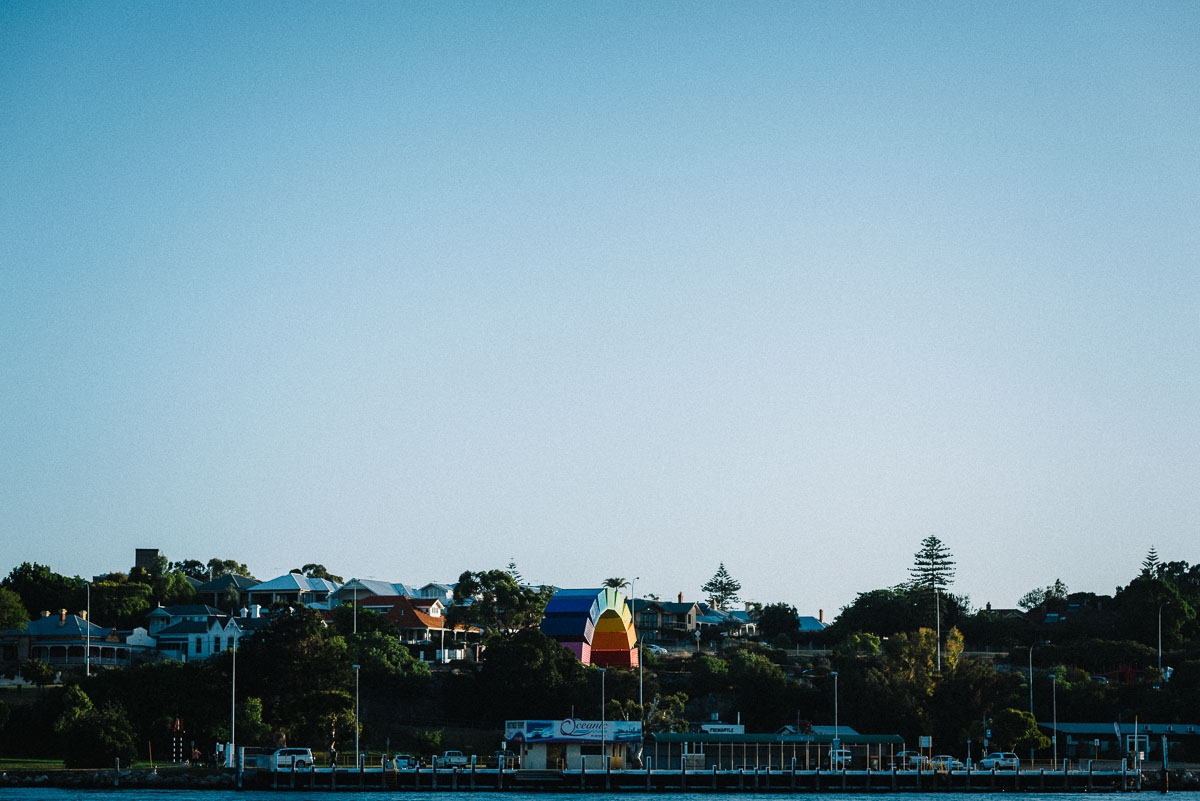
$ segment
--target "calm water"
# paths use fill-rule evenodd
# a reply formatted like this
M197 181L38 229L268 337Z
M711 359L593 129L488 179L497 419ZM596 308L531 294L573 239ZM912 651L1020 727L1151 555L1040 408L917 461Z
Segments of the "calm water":
M722 801L777 801L788 794L772 794L643 793L541 793L523 794L518 792L432 793L392 792L267 791L123 790L91 790L44 788L7 788L0 788L0 799L18 801L112 801L121 796L134 796L140 801L328 801L332 798L365 801L494 801L511 801L525 797L542 801L579 801L581 795L641 798L651 794L659 801L696 801L701 798L718 799ZM955 793L951 792L921 793L910 792L891 795L892 801L1013 801L1017 793ZM1128 793L1019 793L1021 799L1052 801L1096 801L1099 797L1130 797ZM890 796L884 793L859 794L830 792L818 794L796 794L810 798L827 798L839 801L876 801ZM1172 792L1168 796L1175 801L1200 801L1200 792ZM1158 795L1145 790L1142 796Z

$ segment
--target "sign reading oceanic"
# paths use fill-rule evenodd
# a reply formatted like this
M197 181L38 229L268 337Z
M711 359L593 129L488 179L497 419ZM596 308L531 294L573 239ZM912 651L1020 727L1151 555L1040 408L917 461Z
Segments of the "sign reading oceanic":
M639 741L642 736L642 721L591 721L572 718L563 720L545 720L505 721L505 741L510 743L517 742L563 743L584 741L605 742L620 742Z

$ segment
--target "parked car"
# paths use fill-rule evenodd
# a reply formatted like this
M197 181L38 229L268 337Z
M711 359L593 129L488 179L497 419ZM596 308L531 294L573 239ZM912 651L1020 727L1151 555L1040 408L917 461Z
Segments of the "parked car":
M399 753L392 756L392 765L394 769L410 769L419 767L419 760L414 756L409 754Z
M850 749L838 749L830 751L830 766L832 770L850 769L852 758Z
M990 770L994 768L998 770L1017 770L1019 767L1019 758L1015 753L1009 752L995 752L989 754L978 762L979 769Z
M313 756L310 748L282 748L275 751L271 756L271 769L276 771L287 770L303 770L313 766Z
M653 654L660 656L664 656L668 654L668 650L663 646L655 644L648 644L644 647Z
M930 760L930 764L933 769L938 770L949 770L949 771L966 769L964 763L951 755L935 755Z
M518 756L513 752L505 750L499 750L494 752L493 756L496 762L498 767L502 767L505 769L513 769L518 767Z
M918 751L903 751L896 754L893 759L893 765L896 769L903 770L916 770L928 767L929 760Z
M461 751L455 750L445 750L437 760L439 767L463 767L469 765L469 760Z

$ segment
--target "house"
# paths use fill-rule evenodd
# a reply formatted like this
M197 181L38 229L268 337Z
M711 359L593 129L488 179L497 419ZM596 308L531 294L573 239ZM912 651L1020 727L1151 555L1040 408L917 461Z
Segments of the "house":
M830 751L835 742L842 749L849 751L848 767L852 769L878 768L890 765L895 755L906 749L903 737L896 734L852 734L849 727L839 726L837 739L832 735L832 727L815 727L813 732L798 734L791 733L663 732L648 735L645 751L654 769L678 770L684 768L691 770L784 769L810 770L829 767Z
M329 596L332 606L357 603L361 605L369 599L380 597L393 597L400 596L417 597L419 590L411 585L400 583L394 583L378 580L353 578L340 586Z
M697 628L713 628L725 632L726 636L741 637L753 636L756 630L756 624L751 620L748 610L727 611L705 604L698 604L699 614L696 619Z
M236 648L244 637L252 634L269 624L269 619L262 615L260 607L256 605L248 609L242 609L239 618L218 614L201 618L196 616L182 616L165 628L160 629L154 637L157 649L163 656L180 661L193 661L206 659L216 654Z
M196 596L198 600L211 606L231 611L241 606L244 593L251 588L260 583L256 578L229 573L202 584L196 588Z
M636 629L639 635L654 640L672 640L691 639L698 626L697 620L701 614L699 605L694 602L684 602L681 593L677 602L667 602L638 599L633 600Z
M257 584L245 591L247 602L252 605L256 604L267 607L277 602L300 606L307 606L327 602L330 596L338 587L333 582L323 578L308 577L298 573L290 573L274 579Z
M1200 723L1146 723L1128 722L1088 723L1061 722L1038 724L1047 736L1057 735L1060 755L1072 759L1136 759L1140 753L1142 760L1161 762L1163 738L1167 741L1168 755L1196 749L1200 744Z
M19 663L31 658L59 667L75 666L82 670L87 667L114 666L126 666L132 664L134 657L149 650L136 640L132 643L115 630L99 626L86 620L85 616L68 614L63 608L56 616L45 613L39 618L27 623L23 630L9 630L0 635L0 661L9 664Z
M604 771L606 767L621 769L631 765L642 741L642 722L618 720L595 721L570 718L563 720L522 720L505 722L504 743L518 754L520 764L524 769L539 770L554 769L560 765L569 769L593 771Z
M220 610L203 604L181 605L167 607L159 606L147 615L147 630L150 636L157 636L159 632L171 626L184 621L197 622L206 622L214 617L223 617L227 615Z
M380 613L395 625L401 642L411 645L432 645L437 647L426 654L423 650L420 656L428 661L443 662L466 658L465 648L456 638L456 634L461 637L467 630L463 627L452 627L442 614L444 607L439 599L417 599L402 595L373 597L359 608Z

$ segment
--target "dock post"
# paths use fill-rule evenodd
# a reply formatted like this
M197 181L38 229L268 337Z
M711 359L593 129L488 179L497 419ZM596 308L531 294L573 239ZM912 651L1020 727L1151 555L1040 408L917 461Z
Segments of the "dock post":
M120 781L120 760L117 756L114 760L113 787L119 787ZM238 780L238 785L240 788L240 773L239 771Z
M814 775L814 790L818 792L821 790L821 769L818 763Z
M611 763L609 754L604 754L605 768L605 778L604 782L605 790L607 791L611 790Z
M717 788L717 767L714 765L712 769L711 778L711 789L716 792Z
M897 788L897 776L895 764L893 763L891 767L891 791L895 792Z
M586 773L586 760L582 755L580 758L580 790L582 791L586 789L586 783L585 779Z
M744 767L740 767L738 770L738 789L743 791L744 787Z
M476 787L476 767L475 763L474 758L472 760L469 783L470 789L471 791L475 791Z
M297 760L293 759L291 764L290 775L290 788L295 790L296 782L296 761Z
M1040 791L1045 792L1045 771L1044 767L1040 769L1039 787Z
M431 790L437 790L437 761L438 759L435 755L431 760Z
M239 790L243 787L243 782L245 763L245 758L244 747L239 747L236 754L237 776L237 786Z
M505 761L502 757L498 766L496 785L497 790L503 790L504 764Z
M841 788L844 793L847 789L847 785L848 777L847 770L844 766L841 771L842 777Z
M337 767L336 762L331 762L330 769L330 787L331 793L336 787L336 777Z
M791 760L790 771L790 789L795 792L796 786L796 778L795 757L793 756Z

